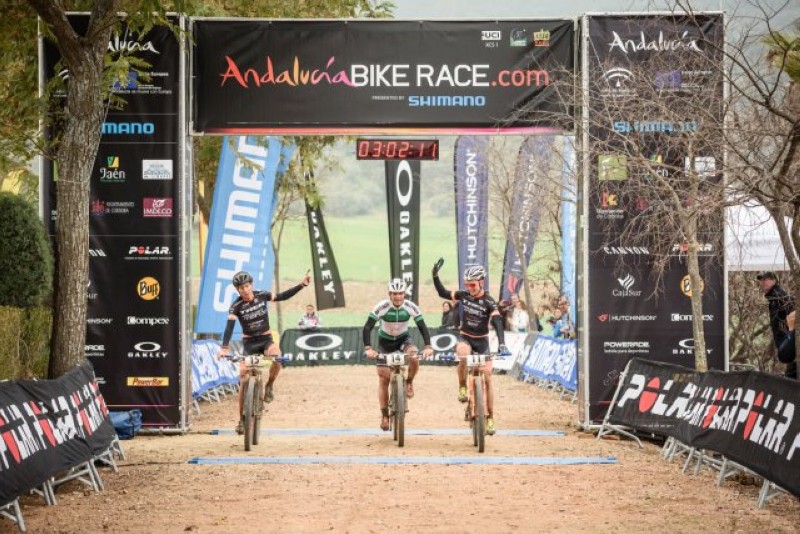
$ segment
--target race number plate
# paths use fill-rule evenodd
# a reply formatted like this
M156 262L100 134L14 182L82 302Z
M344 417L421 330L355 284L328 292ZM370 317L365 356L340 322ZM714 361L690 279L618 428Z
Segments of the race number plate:
M245 357L244 361L247 366L262 367L267 365L267 361L265 357L260 355L251 355Z
M406 354L402 353L391 353L386 355L386 364L391 366L398 365L405 365Z
M485 364L486 360L486 355L482 354L471 354L467 356L467 366L476 366Z

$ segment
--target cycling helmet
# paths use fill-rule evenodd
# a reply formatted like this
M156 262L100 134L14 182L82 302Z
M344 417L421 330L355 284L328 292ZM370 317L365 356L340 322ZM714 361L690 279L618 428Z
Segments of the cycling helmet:
M249 273L244 271L240 271L233 276L232 283L237 288L245 284L253 282L253 278Z
M406 283L401 279L396 278L389 282L387 288L389 293L401 293L399 292L405 293L407 289Z
M467 281L477 281L484 280L486 274L483 266L472 266L465 269L463 277Z

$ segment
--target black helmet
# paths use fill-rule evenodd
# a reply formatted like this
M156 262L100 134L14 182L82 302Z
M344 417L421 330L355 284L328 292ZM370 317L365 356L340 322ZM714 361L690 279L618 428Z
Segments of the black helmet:
M232 279L232 284L237 288L245 284L253 282L253 278L249 273L244 271L240 271L235 274Z

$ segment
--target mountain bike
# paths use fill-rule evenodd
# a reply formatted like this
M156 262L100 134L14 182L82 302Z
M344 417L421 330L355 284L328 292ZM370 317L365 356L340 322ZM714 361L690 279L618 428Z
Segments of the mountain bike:
M405 427L405 414L409 411L406 394L406 376L408 365L408 355L401 352L394 352L386 354L378 354L377 360L386 364L391 369L390 384L389 411L390 427L393 431L393 439L397 442L399 447L404 447Z
M485 378L485 364L498 355L495 354L471 354L466 356L468 399L465 410L465 421L469 421L472 431L473 445L478 447L478 452L485 452L486 421L488 414L488 407L487 403L488 393ZM459 357L454 355L451 359L456 359Z
M243 407L241 416L243 421L244 431L244 445L245 451L251 451L251 445L257 445L259 441L260 426L265 412L265 403L263 399L264 385L264 372L268 370L274 361L283 362L288 361L288 358L277 357L273 358L260 354L253 355L229 356L229 360L233 362L244 362L247 373L242 383L240 383L240 388L244 388L244 394Z

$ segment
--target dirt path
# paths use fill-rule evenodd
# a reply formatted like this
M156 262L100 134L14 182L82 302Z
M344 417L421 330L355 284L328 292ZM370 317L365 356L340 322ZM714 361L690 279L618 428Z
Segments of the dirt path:
M250 453L245 453L239 435L209 435L212 429L231 429L236 415L233 397L216 405L202 404L203 413L194 419L190 435L141 437L123 443L127 457L116 474L103 470L106 493L96 495L71 484L59 489L57 507L44 507L39 497L24 497L24 514L30 532L347 532L423 531L428 532L798 532L800 505L796 499L778 497L763 510L754 508L758 487L729 482L718 489L709 470L697 476L682 475L679 463L665 463L651 444L642 452L631 442L597 441L572 429L577 409L554 395L503 376L497 376L497 422L500 429L562 430L565 437L490 436L484 457L616 457L617 465L366 465L359 464L193 465L187 462L194 457L252 456L478 457L468 435L408 436L405 449L399 449L388 435L324 436L268 436ZM280 377L268 421L269 429L378 428L375 369L367 367L287 368ZM455 374L452 368L422 368L407 423L409 429L466 428L461 406L455 399ZM11 524L0 518L0 532Z

